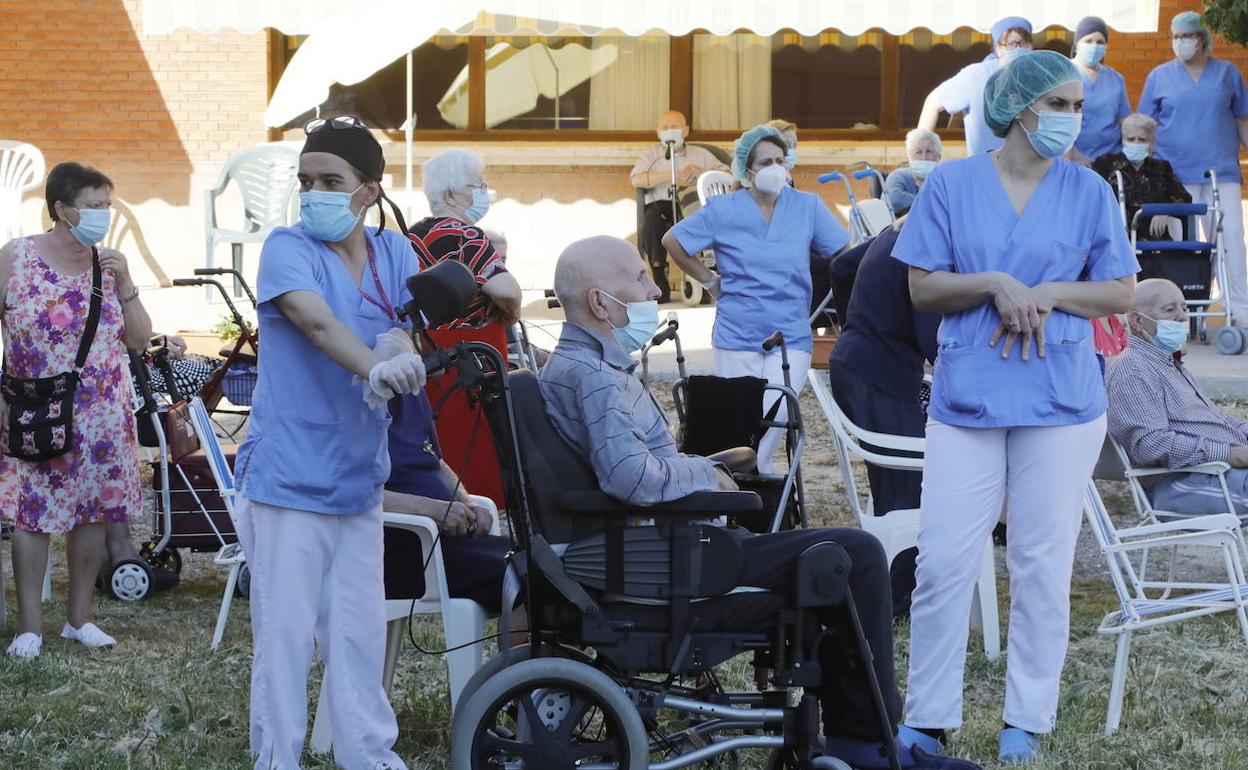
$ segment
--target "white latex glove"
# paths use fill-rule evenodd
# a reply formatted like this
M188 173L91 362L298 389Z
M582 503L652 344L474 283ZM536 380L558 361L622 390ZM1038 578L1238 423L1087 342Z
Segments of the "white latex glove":
M416 353L415 348L407 331L396 327L377 335L375 341L374 352L383 359L391 359L403 353Z
M384 404L396 395L413 393L423 387L426 380L426 372L421 358L413 353L402 353L394 357L374 365L369 374L368 386L365 390L365 400L373 407Z

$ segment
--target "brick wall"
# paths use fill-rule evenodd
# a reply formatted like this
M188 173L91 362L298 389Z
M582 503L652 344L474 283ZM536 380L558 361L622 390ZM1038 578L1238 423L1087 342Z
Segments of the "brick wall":
M1137 105L1146 77L1153 68L1173 57L1170 36L1170 21L1174 15L1188 10L1200 11L1202 6L1200 0L1160 0L1158 31L1154 33L1120 34L1112 33L1106 63L1118 70L1124 77L1130 102L1133 108ZM1241 46L1229 43L1215 36L1213 56L1234 62L1243 73L1248 66L1248 50Z

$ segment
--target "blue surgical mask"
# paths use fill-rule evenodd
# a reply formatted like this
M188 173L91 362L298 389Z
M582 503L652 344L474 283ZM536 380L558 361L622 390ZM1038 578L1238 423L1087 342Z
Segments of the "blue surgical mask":
M1183 321L1164 319L1158 320L1141 313L1142 317L1155 322L1157 329L1151 340L1158 348L1171 353L1176 353L1180 351L1186 342L1188 334L1189 324Z
M659 315L658 304L656 300L626 303L603 291L602 294L612 300L626 307L628 315L629 322L624 328L617 328L612 323L613 333L617 342L627 354L641 349L654 336L659 324Z
M1042 158L1053 159L1066 153L1073 145L1081 130L1082 124L1082 114L1050 111L1037 112L1033 107L1026 107L1038 116L1038 123L1035 132L1028 132L1023 128L1033 148Z
M914 160L909 162L909 166L914 176L919 179L925 179L937 164L936 161L926 160Z
M75 209L79 214L79 224L70 227L71 234L84 246L92 246L102 241L109 231L111 219L111 213L109 209L82 208L84 209Z
M469 224L474 224L482 219L488 211L490 206L489 189L480 187L471 187L472 197L472 205L465 211L465 215Z
M794 168L798 159L797 148L790 148L786 150L785 157L785 166L790 170Z
M1006 49L1004 59L1006 64L1013 62L1018 56L1031 51L1031 47L1023 47L1019 47Z
M1088 67L1096 67L1103 59L1107 50L1107 45L1089 42L1079 42L1076 47L1076 57L1079 62Z
M300 215L305 228L313 237L326 242L340 242L348 236L365 213L363 208L358 215L351 212L350 203L352 196L365 185L362 184L350 193L313 190L302 192L300 198Z
M1138 143L1124 143L1122 149L1123 153L1130 162L1135 163L1140 163L1149 156L1149 145Z

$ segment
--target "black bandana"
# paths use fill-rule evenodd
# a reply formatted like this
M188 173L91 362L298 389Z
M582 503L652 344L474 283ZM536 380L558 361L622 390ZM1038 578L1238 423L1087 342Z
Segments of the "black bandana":
M301 153L320 152L331 154L343 159L368 179L379 182L382 178L385 163L381 145L366 128L337 129L327 126L308 135Z

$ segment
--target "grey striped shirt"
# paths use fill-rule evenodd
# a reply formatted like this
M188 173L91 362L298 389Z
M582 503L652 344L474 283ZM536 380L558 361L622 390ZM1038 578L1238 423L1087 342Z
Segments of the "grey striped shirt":
M559 432L590 462L603 492L632 505L651 505L678 499L697 491L718 489L715 464L706 458L678 453L664 415L634 373L636 363L612 340L572 323L565 323L558 344L538 376L547 411Z
M1179 468L1211 461L1228 461L1230 446L1248 444L1248 423L1225 414L1205 396L1181 361L1149 341L1133 335L1125 352L1109 364L1107 371L1108 401L1108 431L1124 449L1134 466Z

